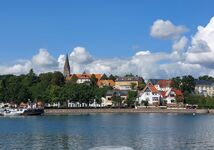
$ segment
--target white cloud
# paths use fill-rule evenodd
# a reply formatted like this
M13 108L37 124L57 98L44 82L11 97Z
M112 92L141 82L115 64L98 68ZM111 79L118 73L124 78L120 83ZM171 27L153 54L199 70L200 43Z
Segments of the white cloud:
M57 71L58 69L58 63L54 57L50 55L50 53L45 49L39 49L39 53L32 57L32 63L34 71L38 73L47 72Z
M184 36L179 39L174 41L173 45L172 46L172 52L171 57L173 61L177 61L184 60L185 55L184 54L185 51L187 47L188 43L188 39Z
M178 40L175 41L172 47L173 51L183 51L187 45L188 43L188 39L184 36Z
M32 64L31 61L27 60L26 61L18 62L16 62L18 63L10 66L0 66L0 74L16 74L14 75L24 74L28 73L31 68L32 68Z
M41 67L44 67L56 65L56 59L55 61L54 57L52 57L46 49L39 49L39 53L36 55L32 57L32 61L34 65L37 65Z
M183 26L179 25L178 26L174 25L171 21L167 20L166 21L159 19L157 20L156 20L153 24L151 28L150 35L153 37L163 39L175 39L180 37L182 33L186 32L187 30L187 28Z
M152 78L170 78L176 76L180 76L190 74L196 77L205 74L214 76L214 70L213 72L214 64L214 16L210 21L206 27L198 26L198 32L195 34L190 42L187 37L180 35L187 30L181 26L177 26L173 25L170 21L159 20L159 23L155 22L154 25L160 24L159 29L168 30L162 34L162 30L157 32L156 37L163 38L173 38L172 52L164 53L153 53L147 50L143 51L137 51L134 55L124 59L120 58L101 59L92 57L89 52L83 47L75 47L69 56L70 58L71 73L81 73L85 71L92 73L103 73L112 74L123 75L127 73L131 73L143 76L145 79ZM51 56L48 51L44 49L40 49L38 54L32 57L32 60L22 61L10 66L0 65L0 74L18 74L27 73L32 67L37 73L50 71L63 70L65 59L65 55L59 55L58 60Z
M86 64L92 62L93 60L92 56L88 53L84 47L75 47L73 51L70 55L70 57L71 61L79 64Z
M194 64L199 64L206 67L210 68L214 68L214 29L214 16L207 25L207 26L204 27L200 26L198 27L198 31L194 36L192 39L191 45L188 50L186 54L186 62Z

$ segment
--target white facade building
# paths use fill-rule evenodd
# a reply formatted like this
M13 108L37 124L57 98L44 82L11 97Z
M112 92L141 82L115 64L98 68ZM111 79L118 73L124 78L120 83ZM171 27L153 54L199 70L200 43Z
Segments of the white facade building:
M159 94L157 89L150 83L148 83L145 88L144 88L142 92L139 93L138 103L141 104L145 103L143 102L148 102L149 105L154 105L156 106L160 104L160 99L161 95Z

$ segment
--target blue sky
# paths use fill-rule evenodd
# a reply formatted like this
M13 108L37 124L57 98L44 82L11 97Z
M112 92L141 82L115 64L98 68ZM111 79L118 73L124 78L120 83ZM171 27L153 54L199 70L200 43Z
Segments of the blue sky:
M205 25L212 16L213 12L214 1L210 0L197 0L179 0L175 1L169 0L134 0L109 0L107 1L93 0L88 1L84 0L67 0L62 1L50 0L41 0L33 1L26 0L16 1L9 0L0 2L0 39L1 63L10 61L16 59L26 59L37 53L39 48L47 48L51 54L56 57L60 54L70 52L75 46L84 46L94 57L127 57L132 55L138 50L165 51L170 51L171 47L171 41L155 39L149 36L150 28L153 22L158 19L164 19L172 21L175 24L181 24L186 26L189 30L187 34L191 35L195 33L198 25Z
M200 25L204 27L208 24L214 15L213 11L214 1L212 0L134 0L88 0L39 0L35 1L31 0L22 0L18 1L8 0L0 1L0 65L13 65L19 60L30 60L38 53L41 48L46 49L51 62L56 61L61 54L72 53L75 47L83 47L88 55L94 59L98 59L99 64L109 64L106 62L99 62L100 59L113 59L111 58L129 59L133 57L138 51L148 51L153 54L160 52L170 54L172 50L173 43L178 42L180 39L162 39L151 36L151 28L156 20L170 21L174 26L184 26L187 30L181 34L186 37L191 44L191 39L198 31L197 27ZM201 65L210 68L202 62L196 62L191 59L188 63ZM160 59L162 60L154 63L165 63L169 61L168 59ZM0 70L6 66L0 66ZM190 43L187 47L192 47ZM170 64L175 63L170 60ZM181 62L181 59L176 62ZM50 65L48 61L46 64ZM175 72L173 75L177 75Z

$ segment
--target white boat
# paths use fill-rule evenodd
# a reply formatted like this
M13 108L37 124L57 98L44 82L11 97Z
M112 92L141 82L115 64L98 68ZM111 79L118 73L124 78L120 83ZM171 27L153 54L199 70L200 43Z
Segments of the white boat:
M6 109L2 109L0 114L4 116L19 116L24 114L22 113L24 113L26 109L18 108L4 108Z

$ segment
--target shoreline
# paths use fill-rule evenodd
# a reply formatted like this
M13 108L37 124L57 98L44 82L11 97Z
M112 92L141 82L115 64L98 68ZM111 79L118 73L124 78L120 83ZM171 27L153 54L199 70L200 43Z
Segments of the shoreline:
M169 109L151 108L142 108L138 109L130 108L120 108L116 109L106 108L98 109L100 108L88 109L81 109L77 108L75 109L45 109L44 114L45 115L70 115L85 114L102 113L172 113L189 114L199 114L214 113L214 110L200 109Z

